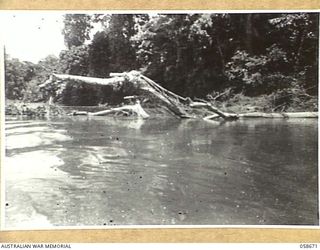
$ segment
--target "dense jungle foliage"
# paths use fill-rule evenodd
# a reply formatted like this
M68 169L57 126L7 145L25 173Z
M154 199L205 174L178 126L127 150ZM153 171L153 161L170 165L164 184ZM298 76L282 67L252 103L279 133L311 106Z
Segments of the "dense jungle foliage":
M38 85L44 82L52 72L95 77L108 77L111 72L138 70L166 88L180 95L207 99L217 103L226 103L235 105L243 101L276 111L291 110L317 110L318 82L318 39L319 17L318 13L249 13L245 14L156 14L152 15L142 14L97 14L93 15L81 14L65 14L64 19L64 27L62 31L67 49L61 52L59 58L49 55L38 63L22 62L7 55L5 60L6 98L30 102L47 101L51 91L40 91ZM106 88L93 89L85 85L77 86L70 84L65 92L61 102L67 105L92 105L121 102L119 95Z

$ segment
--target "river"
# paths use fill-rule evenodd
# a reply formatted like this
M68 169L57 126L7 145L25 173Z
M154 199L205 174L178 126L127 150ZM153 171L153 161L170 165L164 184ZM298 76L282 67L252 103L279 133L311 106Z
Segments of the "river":
M316 119L254 119L230 122L208 122L200 120L154 119L143 120L119 119L100 117L72 117L47 120L32 120L7 117L5 126L6 140L6 157L4 161L5 197L5 227L10 229L31 228L48 228L62 226L99 226L103 227L129 225L319 225L318 202L318 123Z

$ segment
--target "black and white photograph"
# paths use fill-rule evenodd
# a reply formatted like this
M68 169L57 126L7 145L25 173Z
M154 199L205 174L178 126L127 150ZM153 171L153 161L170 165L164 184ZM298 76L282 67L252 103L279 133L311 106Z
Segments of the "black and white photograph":
M1 29L2 78L1 171L1 230L84 228L203 227L319 227L318 128L319 12L242 11L237 12L201 11L126 11L121 12L89 11L0 11Z

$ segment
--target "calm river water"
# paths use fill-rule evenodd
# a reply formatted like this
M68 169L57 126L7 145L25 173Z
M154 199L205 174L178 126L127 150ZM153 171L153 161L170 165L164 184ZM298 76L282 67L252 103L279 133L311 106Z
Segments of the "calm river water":
M126 225L318 225L318 123L316 119L260 120L255 119L223 123L192 120L160 119L136 120L105 118L70 117L62 119L48 120L24 120L11 118L6 120L6 157L4 166L5 176L5 224L7 228L35 228L55 226L103 226Z

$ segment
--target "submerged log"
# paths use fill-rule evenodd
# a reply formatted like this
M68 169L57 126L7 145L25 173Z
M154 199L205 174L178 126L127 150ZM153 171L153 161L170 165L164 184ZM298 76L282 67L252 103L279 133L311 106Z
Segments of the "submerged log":
M292 118L293 119L298 118L296 119L301 119L318 118L318 112L293 112L273 113L253 112L249 113L245 113L236 115L240 119L252 119L257 118L257 119L261 118L270 119L270 118L277 119L288 119ZM215 114L213 114L202 118L205 120L210 120L219 118L219 115Z
M318 118L318 112L291 112L273 113L268 113L256 112L252 112L254 113L249 113L239 114L239 118Z

